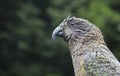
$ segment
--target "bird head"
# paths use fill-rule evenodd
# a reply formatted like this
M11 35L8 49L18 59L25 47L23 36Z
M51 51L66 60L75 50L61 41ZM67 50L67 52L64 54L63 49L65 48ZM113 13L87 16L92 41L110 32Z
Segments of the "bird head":
M89 42L91 40L97 40L99 38L103 38L103 37L99 29L94 25L87 20L81 18L71 17L70 16L66 18L60 23L60 25L55 28L52 34L52 38L54 42L56 37L56 36L61 37L62 37L65 41L70 42L68 41L78 39L84 42L86 41Z

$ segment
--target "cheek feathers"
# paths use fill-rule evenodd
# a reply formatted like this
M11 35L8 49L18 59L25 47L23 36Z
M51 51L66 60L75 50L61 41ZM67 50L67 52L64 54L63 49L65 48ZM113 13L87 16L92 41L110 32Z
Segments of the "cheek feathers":
M64 31L66 36L68 36L72 34L72 30L68 27L66 27Z

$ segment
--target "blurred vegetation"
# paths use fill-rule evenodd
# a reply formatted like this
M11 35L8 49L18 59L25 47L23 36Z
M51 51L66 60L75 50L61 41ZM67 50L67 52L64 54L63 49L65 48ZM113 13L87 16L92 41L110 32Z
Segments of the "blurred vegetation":
M119 60L120 60L120 10L119 6L120 4L120 0L70 0L39 0L0 0L0 76L74 76L73 68L72 67L72 63L66 43L60 38L54 43L52 42L51 38L51 34L54 28L65 18L69 15L80 17L87 19L99 27L102 31L108 46Z

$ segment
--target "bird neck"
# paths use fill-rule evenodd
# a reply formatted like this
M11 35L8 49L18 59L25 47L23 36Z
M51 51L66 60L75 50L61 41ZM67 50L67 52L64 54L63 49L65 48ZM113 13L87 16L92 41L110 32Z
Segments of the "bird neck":
M85 47L87 47L85 48L90 47L94 45L106 45L104 40L103 37L104 36L92 37L93 36L89 37L74 37L76 36L72 37L72 39L71 39L67 42L70 50L73 51L82 51L81 48Z
M82 45L83 44L76 40L74 41L69 43L69 48L72 59L73 66L74 70L75 76L85 76L86 74L86 72L83 66L84 62L83 58L82 57L83 50L81 50Z
M75 74L75 76L85 76L86 74L86 72L83 66L84 62L83 56L84 58L84 52L86 49L90 49L91 48L95 45L99 45L97 44L101 45L99 44L104 45L105 45L105 43L103 39L104 38L99 38L98 40L92 39L88 39L84 38L80 39L74 38L76 39L69 40L68 44L69 46L70 53L72 58L73 65Z

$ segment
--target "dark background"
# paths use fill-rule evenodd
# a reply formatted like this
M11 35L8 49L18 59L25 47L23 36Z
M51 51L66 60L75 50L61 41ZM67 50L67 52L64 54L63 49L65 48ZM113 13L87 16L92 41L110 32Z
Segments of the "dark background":
M52 32L54 28L60 24L63 19L70 15L87 19L88 20L98 26L101 30L103 34L108 47L109 47L116 57L120 60L120 0L0 0L0 76L74 76L71 59L67 46L63 39L59 38L57 38L56 42L53 43L51 37Z

